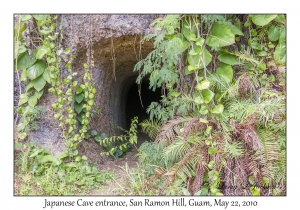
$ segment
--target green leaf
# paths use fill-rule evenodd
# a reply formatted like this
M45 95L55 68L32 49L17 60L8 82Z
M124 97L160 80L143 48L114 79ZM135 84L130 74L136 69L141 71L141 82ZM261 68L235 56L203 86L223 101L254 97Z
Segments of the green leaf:
M80 94L83 90L80 86L77 86L76 89L76 94Z
M26 69L31 66L36 62L35 56L33 54L31 59L27 51L23 53L18 56L17 63L17 69L22 70Z
M217 149L212 147L211 146L208 150L208 152L210 155L215 154L217 153Z
M37 48L36 59L42 59L47 53L51 51L50 48L43 46L41 46Z
M206 115L208 112L209 111L205 105L202 105L199 111L200 113L201 114Z
M216 74L220 76L220 78L224 80L225 82L230 83L232 81L233 77L233 70L231 66L232 65L224 64L226 63L221 63L219 67L216 70Z
M33 79L32 81L31 81L27 84L26 89L25 87L26 92L30 92L29 91L34 85Z
M213 99L214 95L214 94L211 90L207 89L203 90L202 89L202 94L204 99L204 103L208 103Z
M205 129L205 133L207 136L211 134L212 128L212 126L208 126L206 130Z
M82 111L81 113L77 115L77 118L81 124L82 122L84 113ZM74 104L74 106L75 106L75 105Z
M280 33L280 27L278 27L273 25L269 28L268 33L268 37L270 41L277 41L279 39Z
M225 53L227 54L222 54L218 56L218 58L221 62L231 65L236 65L240 64L238 57L236 55Z
M20 54L26 52L27 50L25 46L21 45L22 46L19 46L18 50L18 54Z
M34 107L37 103L37 98L35 96L31 96L30 98L29 96L28 104L32 107Z
M44 87L46 83L46 82L41 75L40 77L36 78L38 79L32 80L34 88L38 91L41 91Z
M190 26L184 25L186 26L182 27L182 32L187 40L189 41L193 39L196 39L197 28L194 26L193 25L192 32L189 27Z
M35 64L28 68L26 71L27 76L32 80L36 79L38 77L43 74L44 70L47 68L47 64L42 60L38 60Z
M63 51L65 54L69 54L70 53L70 49L68 48L67 48Z
M190 66L199 67L197 68L201 69L208 65L212 60L212 56L209 51L205 48L203 56L202 51L200 47L197 48L200 50L197 50L201 52L200 53L196 55L189 55L188 57L188 61ZM204 64L205 61L205 65Z
M83 105L84 104L75 102L74 104L74 108L75 110L78 114L82 111L83 107Z
M96 141L99 142L101 141L99 140L102 140L101 136L97 135L95 138Z
M215 161L211 160L213 161L211 161L208 163L208 167L209 169L213 169L215 165Z
M20 80L22 81L26 81L26 69L23 69L22 72Z
M49 71L47 70L45 70L42 76L44 80L48 82L50 84L51 84L51 80Z
M285 23L286 21L286 20L283 14L278 14L276 18L274 19L276 22Z
M50 155L45 155L47 156L43 156L41 160L39 162L43 163L48 162L53 162L55 158L54 156Z
M233 34L238 35L244 36L243 32L237 27L230 22L224 22L224 24L226 24Z
M84 93L80 93L82 94L75 95L75 100L78 102L76 103L81 103L83 101L84 97ZM76 90L77 90L77 89L76 88Z
M97 135L97 131L96 130L92 130L91 133L94 137L95 136Z
M221 114L223 112L224 108L225 107L221 104L219 104L213 108L212 113L217 114Z
M258 187L252 186L251 185L250 190L253 196L260 196L260 189Z
M20 96L19 105L18 103L19 106L27 102L29 98L27 97L29 96L27 96L23 94L21 95Z
M22 21L24 22L28 20L33 16L30 15L22 15L21 20Z
M222 23L215 22L212 27L209 35L206 40L207 45L208 45L214 48L222 47L230 45L234 43L235 43L235 36L226 24Z
M33 96L35 96L38 100L43 94L44 90L43 89L40 91L36 91L36 89Z
M267 52L263 50L262 51L258 51L257 54L257 56L262 56L260 57L264 56L267 56Z
M200 122L204 123L208 123L208 120L204 118L200 118L199 121Z
M283 43L285 44L286 40L286 30L284 26L282 26L281 25L280 30L279 45L280 43L284 44Z
M189 54L192 55L197 55L199 53L197 52L192 49L192 50L189 51Z
M253 23L259 26L263 26L266 25L274 19L275 19L277 15L251 15L251 20L252 18Z
M283 44L280 43L276 46L274 54L274 58L277 63L277 64L281 65L285 65L286 63L286 46L287 45Z
M194 101L196 102L194 103L201 104L204 102L204 101L202 97L198 96L199 97L196 97Z
M266 68L266 63L264 62L260 62L258 66L260 70L264 71Z
M207 80L206 80L202 81L202 82L197 84L196 88L199 90L201 90L208 89L210 84L211 83Z
M37 20L45 21L47 17L47 15L31 15Z

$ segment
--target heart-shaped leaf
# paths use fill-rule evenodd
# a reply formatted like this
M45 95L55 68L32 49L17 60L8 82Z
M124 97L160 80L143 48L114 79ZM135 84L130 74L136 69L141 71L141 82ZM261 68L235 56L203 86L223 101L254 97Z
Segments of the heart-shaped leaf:
M47 64L42 60L39 60L30 67L26 70L26 73L28 77L32 80L36 79L38 77L43 74L46 68L47 68Z
M43 94L44 90L43 89L40 91L36 91L35 89L34 95L38 100Z
M235 43L235 36L226 24L215 22L212 27L209 35L207 39L206 40L207 45L208 45L214 48L222 47L230 45L234 43Z
M202 90L202 93L204 100L205 103L209 103L213 98L214 97L214 93L210 90L208 89L204 89L206 90Z
M269 28L268 33L268 37L270 41L277 41L279 39L280 33L280 27L278 27L273 25Z
M43 74L43 79L47 81L50 85L51 84L51 80L49 71L47 70L45 70Z
M236 65L240 64L238 57L235 55L227 53L223 54L222 54L218 56L218 58L221 62L231 65Z
M276 15L251 15L251 20L252 18L253 23L259 26L262 26L266 25L278 16Z
M75 110L78 114L82 111L83 107L83 105L84 104L75 102L74 104L74 108ZM82 122L82 119L81 120Z
M200 113L201 114L206 115L209 111L206 106L202 105L199 111Z
M204 101L202 97L198 96L199 97L196 97L194 101L196 102L194 103L201 104L204 102Z
M76 89L76 94L80 94L83 90L80 86L77 86Z
M274 19L276 22L285 23L286 22L285 18L283 14L278 14L276 18Z
M232 65L224 64L226 63L221 63L219 67L216 70L216 74L220 76L225 82L230 83L232 81L233 75L233 70L231 66Z
M32 107L34 107L37 103L37 98L35 96L31 96L30 98L29 96L28 104Z
M22 15L21 20L24 22L28 20L33 16L29 15Z
M41 91L44 87L46 83L46 82L41 75L40 77L39 77L34 80L32 80L34 88L38 91Z
M224 24L226 24L229 29L230 29L233 34L238 35L244 36L243 32L237 27L230 22L224 22Z
M208 163L208 167L209 169L213 169L214 165L215 165L215 161L211 160L213 161L211 161Z
M36 59L34 55L32 55L32 59L29 55L27 51L23 53L18 56L17 63L17 69L22 70L26 69L31 66L36 62Z
M20 106L28 101L29 98L27 98L29 97L23 94L21 96L20 94L19 106Z
M81 124L82 122L84 113L82 112L77 115L77 118ZM74 106L75 106L75 105L74 104Z
M47 17L47 15L39 15L35 14L37 15L32 15L36 20L40 20L45 21Z
M37 48L36 59L42 59L50 50L50 48L43 46L41 46Z
M201 47L198 47L199 51L198 49L199 54L195 55L189 55L188 58L189 65L192 66L199 68L197 69L201 69L205 66L209 65L209 64L212 60L212 56L209 51L205 48L204 50L204 54L203 55Z
M286 63L286 46L283 44L280 43L276 46L274 54L274 58L277 63L281 65L285 65Z
M219 104L213 108L212 113L219 114L221 114L223 112L224 108L225 107L221 104Z
M97 131L96 130L92 130L91 133L94 137L95 136L97 135Z
M79 93L81 94L75 95L75 100L78 102L76 103L81 103L83 101L84 97L84 93Z
M215 154L217 153L217 149L212 147L211 146L208 150L208 152L210 155Z
M202 81L202 82L197 84L196 88L199 90L201 90L208 89L210 84L211 83L207 80L206 80Z

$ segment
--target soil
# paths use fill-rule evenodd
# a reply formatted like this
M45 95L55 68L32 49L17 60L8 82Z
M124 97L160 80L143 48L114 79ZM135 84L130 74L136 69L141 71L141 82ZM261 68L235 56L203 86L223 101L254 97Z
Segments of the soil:
M140 145L146 141L150 141L150 139L147 135L143 133L139 133L138 136L138 143L133 148L130 152L126 153L126 155L120 158L116 159L110 158L105 162L102 164L98 164L98 169L103 172L108 171L113 173L113 178L115 179L108 184L103 186L99 189L94 190L89 193L89 195L118 195L118 191L119 193L121 188L120 186L124 186L126 177L126 173L124 169L125 165L127 164L130 169L136 168L140 162L139 161L137 156Z

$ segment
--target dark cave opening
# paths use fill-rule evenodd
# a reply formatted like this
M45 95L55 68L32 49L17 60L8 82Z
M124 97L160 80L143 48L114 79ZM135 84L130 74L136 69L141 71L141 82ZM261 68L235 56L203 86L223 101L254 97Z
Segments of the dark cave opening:
M148 115L146 111L149 105L153 102L159 102L161 99L161 88L157 88L154 92L149 87L149 81L146 80L142 82L141 86L141 101L139 94L138 89L139 88L138 84L134 83L129 89L126 100L125 110L126 122L126 128L128 129L130 128L131 120L135 117L133 116L138 116L138 121L139 123L143 121L144 120L149 118L149 113ZM140 126L138 126L138 129L140 129ZM142 99L142 105L141 102Z

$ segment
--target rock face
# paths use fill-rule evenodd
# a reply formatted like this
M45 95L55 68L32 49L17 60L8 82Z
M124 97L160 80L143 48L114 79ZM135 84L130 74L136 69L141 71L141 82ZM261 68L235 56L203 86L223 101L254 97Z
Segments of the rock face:
M101 133L105 133L109 135L120 134L119 130L113 129L117 126L126 127L125 112L125 107L127 95L130 88L135 82L138 73L133 71L134 66L140 58L145 58L152 49L152 43L146 42L140 45L140 41L144 35L148 34L153 31L149 25L158 16L154 15L121 15L61 15L60 18L63 28L63 47L71 49L72 55L76 56L72 63L72 71L78 73L76 80L82 83L84 71L83 64L87 62L87 48L91 42L94 59L94 66L92 70L93 79L97 90L94 108L100 108L100 114L95 117L91 123L91 127ZM39 123L42 128L30 134L29 139L42 145L49 149L55 155L64 150L63 140L59 132L58 124L52 114L52 110L51 106L53 99L52 93L45 92L39 105L43 106L45 111ZM99 146L94 142L83 141L79 148L87 148L88 144L94 148ZM61 70L66 73L66 68ZM86 153L85 149L80 152Z

